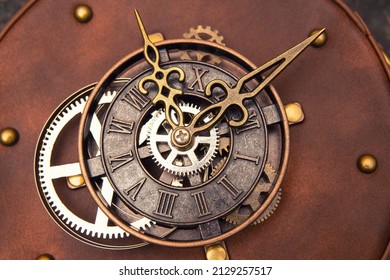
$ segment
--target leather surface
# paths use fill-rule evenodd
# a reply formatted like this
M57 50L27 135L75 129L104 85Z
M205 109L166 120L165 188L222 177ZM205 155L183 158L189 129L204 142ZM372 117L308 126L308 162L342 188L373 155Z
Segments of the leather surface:
M282 200L277 210L267 221L257 226L252 226L226 240L230 259L380 259L390 238L390 175L387 171L390 165L390 97L389 76L371 43L358 24L336 2L328 0L254 1L209 1L171 0L157 5L157 1L101 1L83 1L92 7L95 17L87 24L80 24L73 17L73 10L79 1L54 1L41 0L32 5L0 38L0 127L15 127L20 133L20 141L13 147L0 146L0 237L0 259L33 259L43 253L50 253L57 259L205 259L204 248L177 249L153 245L129 251L109 251L88 246L69 236L54 223L44 208L36 191L33 170L34 151L40 131L53 110L67 97L78 89L98 80L121 58L143 45L133 12L137 7L149 33L160 32L168 39L181 38L191 27L210 26L224 36L226 45L247 57L257 65L266 62L303 39L313 28L326 27L329 37L328 43L321 49L310 48L276 79L273 83L285 104L297 101L304 107L306 120L290 129L291 143L289 163L283 186ZM356 159L365 152L377 156L379 168L373 175L361 174L356 167Z

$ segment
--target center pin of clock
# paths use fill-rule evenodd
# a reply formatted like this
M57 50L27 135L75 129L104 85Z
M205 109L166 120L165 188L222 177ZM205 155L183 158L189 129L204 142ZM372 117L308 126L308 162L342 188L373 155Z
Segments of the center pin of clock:
M192 142L192 137L190 133L186 128L182 127L177 127L173 132L171 136L171 141L173 145L180 149L184 149L189 148Z

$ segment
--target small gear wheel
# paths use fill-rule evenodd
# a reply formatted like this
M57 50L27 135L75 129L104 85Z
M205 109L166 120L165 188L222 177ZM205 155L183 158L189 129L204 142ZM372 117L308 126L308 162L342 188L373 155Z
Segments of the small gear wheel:
M253 191L242 204L243 205L250 206L253 211L256 211L262 205L259 201L259 197L261 193L268 192L272 186L274 180L276 175L276 170L271 164L267 163L264 169L267 179L265 183L257 185ZM264 211L253 223L253 225L259 224L268 218L274 213L280 202L282 193L280 188L278 192L268 207ZM240 206L233 211L233 212L223 218L227 221L233 225L237 225L242 223L249 217L250 213L248 212L241 212Z
M164 111L160 110L157 114L155 114L149 128L147 140L150 152L154 160L159 167L172 174L180 176L186 176L194 174L206 169L210 164L218 152L219 136L218 129L215 127L210 129L207 135L196 135L192 147L184 152L173 145L170 140L171 138L172 128L167 124ZM200 112L201 109L191 104L178 104L183 113L189 115L195 115ZM172 114L172 118L175 122L176 117Z
M215 177L220 171L224 166L227 160L227 157L224 157L220 162L216 164L212 170L211 175L210 173L209 179L211 179Z
M220 32L217 30L212 30L210 26L204 27L200 25L196 29L191 27L188 33L183 33L183 37L187 39L195 39L208 41L217 43L221 45L226 45L223 43L224 37L217 34ZM222 61L218 57L208 53L202 51L198 51L190 52L187 51L182 53L181 59L186 60L191 60L191 55L192 53L197 61L201 61L208 62L212 64L218 64Z
M282 190L280 189L270 204L265 210L252 224L255 225L265 221L267 219L275 212L281 200ZM234 225L237 225L242 223L248 218L248 214L242 214L241 215L239 207L237 209L227 216L224 219L228 222Z
M189 32L183 34L183 37L187 39L193 39L206 40L211 42L215 42L222 45L226 45L223 42L224 37L218 35L219 31L217 30L212 30L210 26L207 26L205 29L203 26L199 25L196 29L192 27L191 27Z
M282 193L282 189L279 189L278 193L276 195L270 204L267 208L253 223L253 225L256 225L262 222L263 222L271 216L275 211L279 204L281 200Z

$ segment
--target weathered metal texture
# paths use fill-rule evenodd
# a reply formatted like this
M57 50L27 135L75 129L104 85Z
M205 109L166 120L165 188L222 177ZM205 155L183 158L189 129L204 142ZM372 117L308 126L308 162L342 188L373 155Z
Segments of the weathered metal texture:
M58 259L205 259L203 248L178 249L153 245L130 251L109 251L95 248L82 243L63 232L51 219L42 205L35 187L33 169L33 154L40 131L53 110L73 92L101 78L110 67L130 52L141 47L142 43L132 12L137 7L150 32L161 32L168 39L180 38L190 27L199 25L215 27L224 36L226 44L259 65L282 52L308 34L313 28L326 27L329 39L323 48L308 50L273 83L285 104L298 101L305 111L305 121L290 130L291 143L289 165L283 184L283 199L274 215L264 223L248 228L225 241L231 259L372 259L389 258L388 246L390 230L389 173L385 172L390 164L390 149L387 142L390 132L390 103L389 70L378 47L362 21L339 1L322 0L264 1L165 1L163 11L156 12L156 1L84 1L93 8L94 17L88 24L81 24L73 18L73 10L78 1L55 2L42 0L30 2L0 35L0 108L1 114L0 127L14 127L20 134L19 142L13 147L0 146L1 182L0 210L2 226L0 232L1 259L33 259L46 252ZM372 174L363 174L356 167L357 157L366 153L374 155L378 161L378 169Z

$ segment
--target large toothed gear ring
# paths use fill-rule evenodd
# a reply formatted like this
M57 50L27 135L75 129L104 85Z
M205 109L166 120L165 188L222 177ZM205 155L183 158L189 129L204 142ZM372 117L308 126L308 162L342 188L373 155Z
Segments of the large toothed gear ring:
M60 185L65 178L81 174L79 163L77 162L63 164L53 163L53 155L60 140L59 139L71 122L79 117L84 109L88 97L94 86L90 85L80 90L62 103L56 110L50 118L43 129L37 148L36 155L35 165L36 180L38 191L45 206L55 221L67 232L76 238L84 242L97 247L108 249L114 249L118 250L135 248L146 245L146 243L132 240L129 234L117 226L109 225L107 217L96 207L96 218L91 220L84 217L75 212L72 206L74 202L68 200L70 192L76 196L80 195L79 190L68 190L66 199L60 194L64 191L59 191L59 187L67 189L67 186ZM109 104L116 95L116 91L107 91L104 95L99 104ZM107 180L103 179L100 188L104 189L108 197L112 197L113 191ZM138 219L136 224L140 228L144 228L151 225L151 221L147 219ZM91 134L98 138L99 125L95 122L93 130L91 130ZM113 243L116 239L119 243ZM119 81L118 84L126 82Z
M218 150L219 138L218 130L215 126L205 135L198 135L194 137L194 142L190 148L184 151L177 148L171 143L171 138L172 130L167 123L165 117L165 113L161 110L154 116L148 132L148 142L149 148L154 160L159 167L172 174L180 176L185 176L198 173L208 167L216 155ZM200 112L200 109L190 104L179 104L180 108L185 115L193 116ZM175 116L171 117L175 120Z

